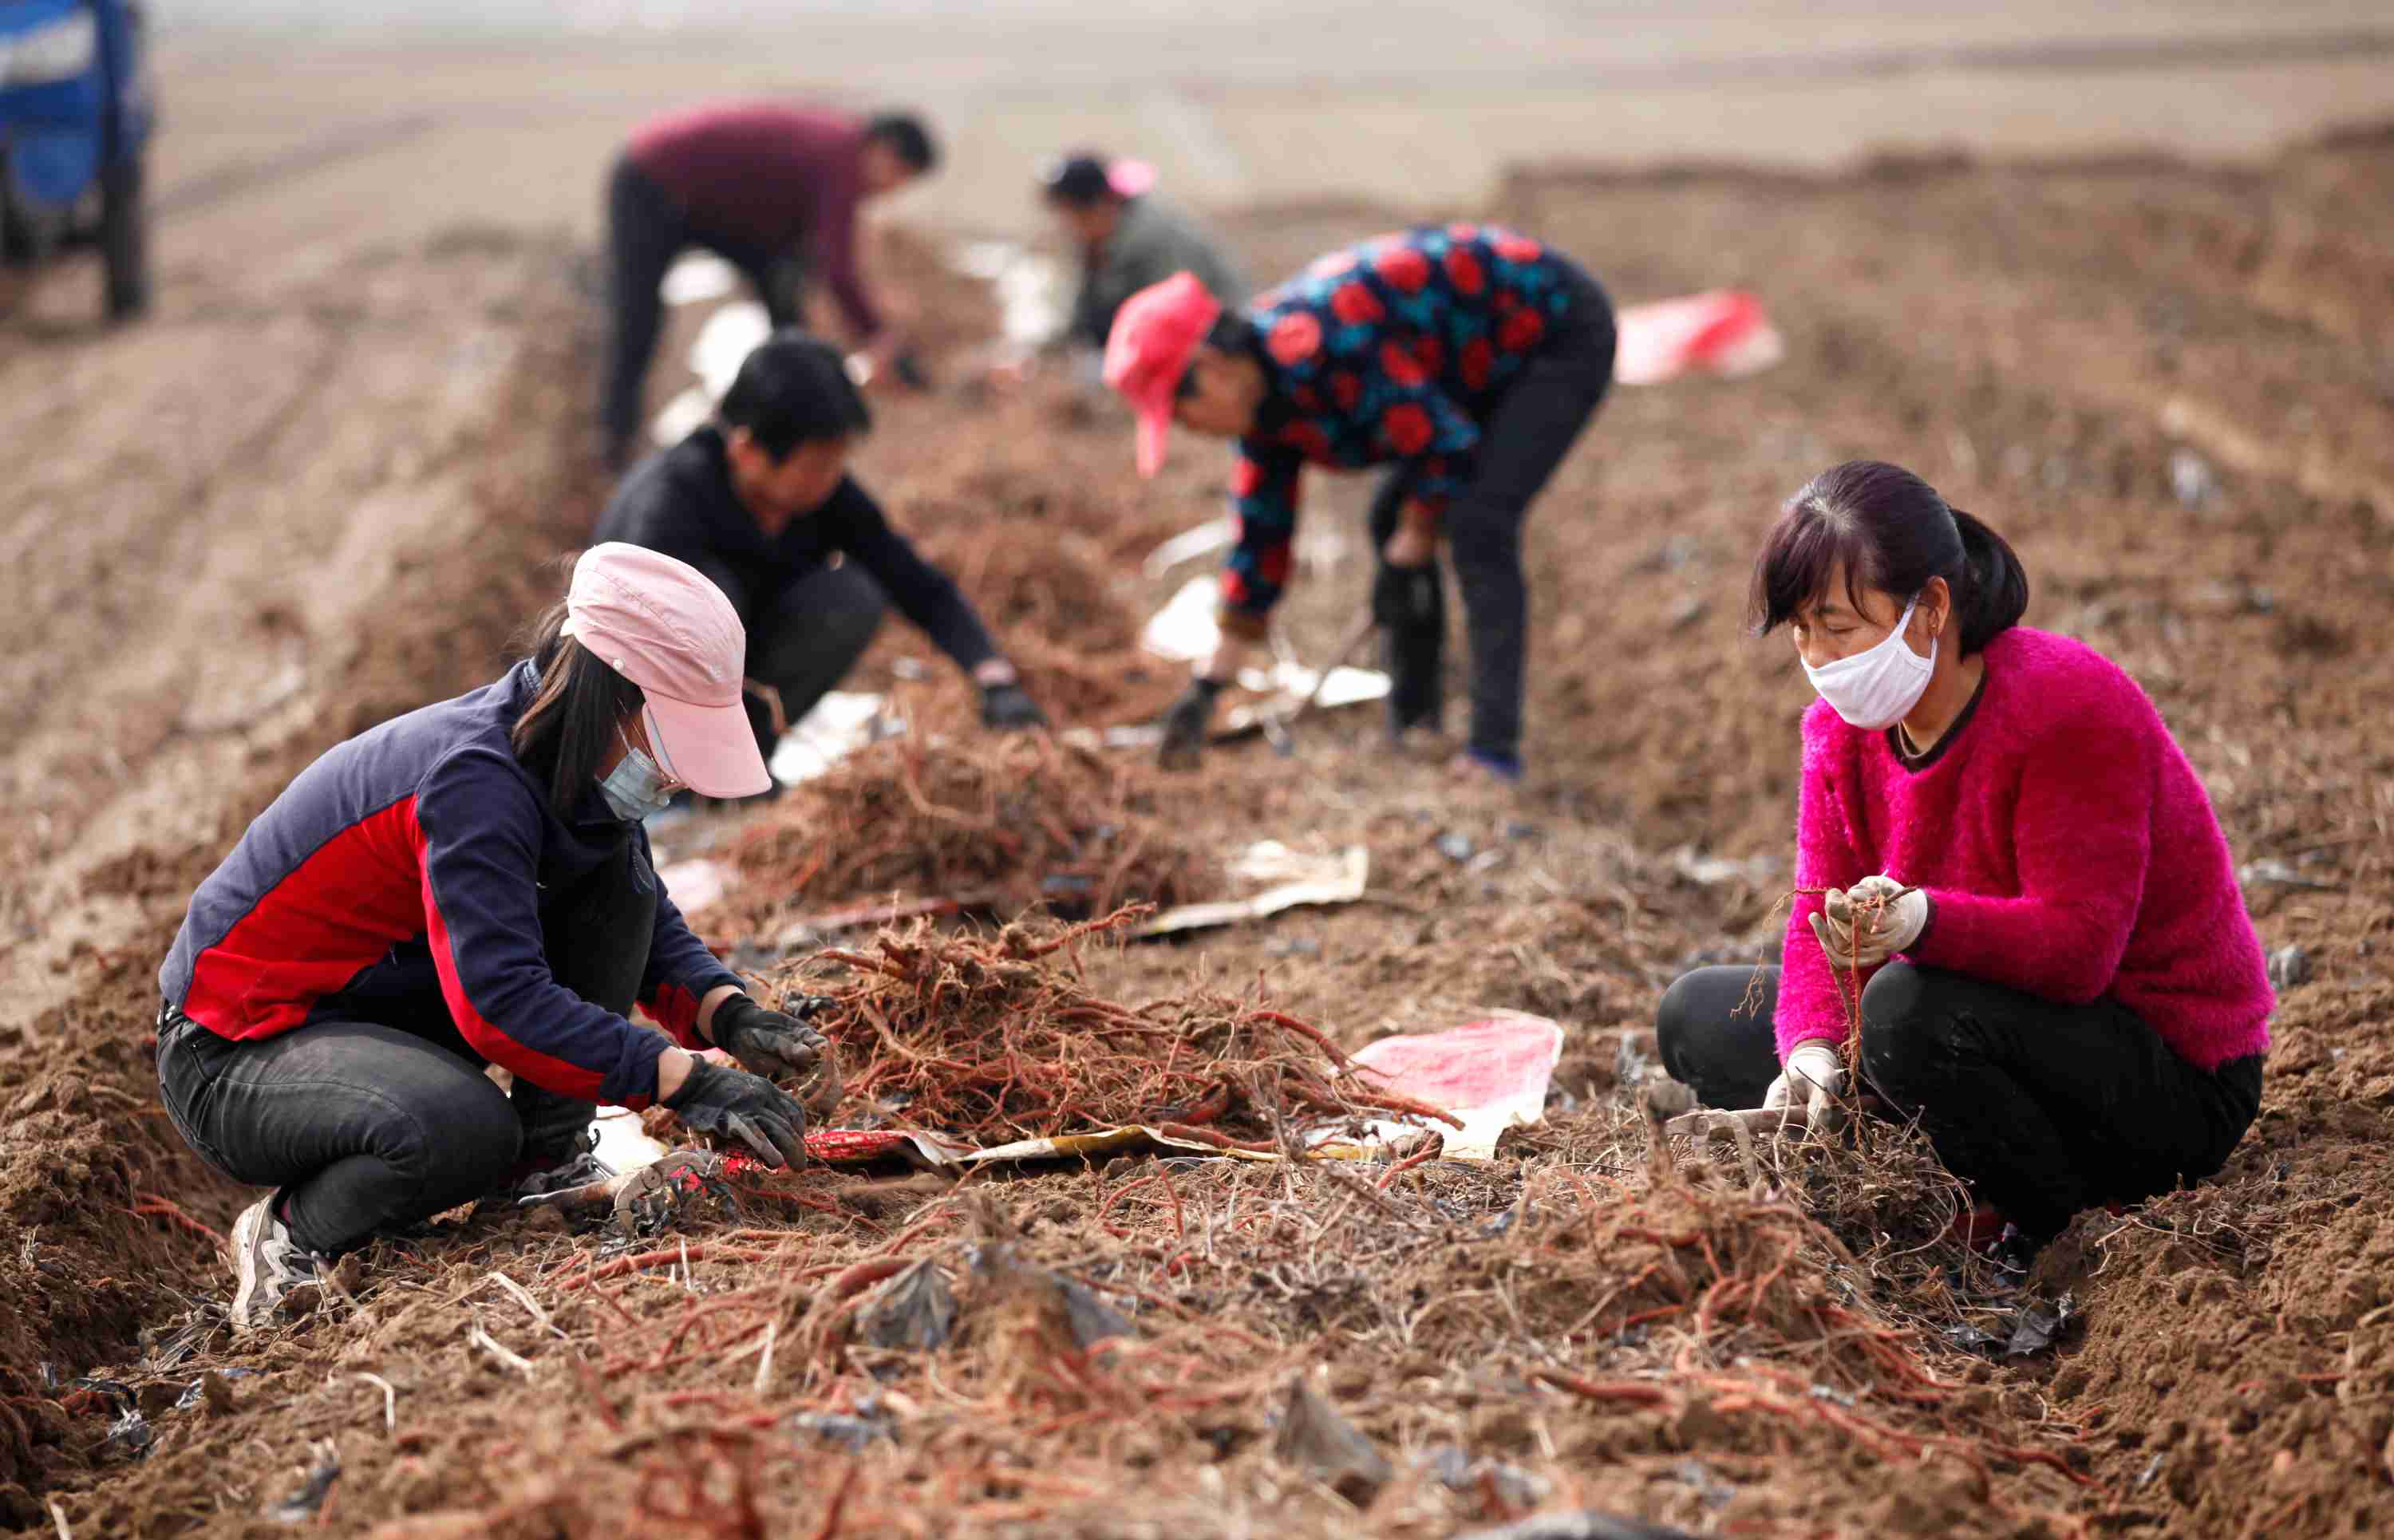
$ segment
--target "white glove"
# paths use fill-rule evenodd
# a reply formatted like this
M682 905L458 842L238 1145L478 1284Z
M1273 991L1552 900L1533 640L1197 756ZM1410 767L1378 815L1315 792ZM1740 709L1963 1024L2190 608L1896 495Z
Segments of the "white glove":
M1882 875L1865 877L1848 889L1828 889L1822 911L1811 917L1813 931L1834 967L1873 968L1916 943L1929 918L1929 900L1925 890L1908 890L1894 878ZM1864 900L1885 900L1873 918ZM1857 936L1857 925L1869 926Z
M1837 1113L1836 1098L1843 1088L1846 1070L1837 1049L1823 1040L1812 1039L1798 1045L1786 1060L1782 1073L1767 1089L1764 1109L1792 1114L1800 1106L1806 1125L1825 1131L1834 1127Z

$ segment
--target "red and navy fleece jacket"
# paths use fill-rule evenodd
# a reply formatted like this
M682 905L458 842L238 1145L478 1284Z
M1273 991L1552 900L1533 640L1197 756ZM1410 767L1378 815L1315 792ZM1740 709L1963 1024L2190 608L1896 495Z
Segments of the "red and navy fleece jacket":
M1473 480L1481 423L1541 344L1571 312L1584 286L1565 259L1532 239L1494 225L1453 224L1385 235L1317 259L1305 272L1254 300L1245 312L1261 339L1269 390L1252 431L1241 440L1231 489L1240 532L1222 578L1223 601L1231 611L1260 615L1275 604L1289 575L1302 468L1309 463L1347 470L1396 462L1410 466L1412 497L1437 514Z
M226 1039L263 1038L307 1025L328 996L437 994L470 1046L514 1074L565 1097L640 1108L652 1099L664 1038L572 993L555 980L543 951L542 885L569 885L636 841L635 872L651 872L644 831L611 818L595 787L575 821L559 820L511 750L507 733L533 696L538 677L527 662L489 686L390 720L330 750L292 781L198 889L159 979L166 1003ZM661 891L640 1002L684 1046L698 1049L697 1006L714 987L742 984L690 931L677 908Z

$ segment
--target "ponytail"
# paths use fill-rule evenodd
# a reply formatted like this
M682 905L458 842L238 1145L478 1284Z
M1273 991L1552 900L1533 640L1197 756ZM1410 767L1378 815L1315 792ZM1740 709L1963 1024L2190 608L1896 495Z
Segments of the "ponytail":
M1899 603L1919 593L1931 578L1942 578L1951 588L1962 654L1976 653L2021 619L2029 600L2029 581L2013 547L1980 520L1946 503L1934 488L1908 470L1885 462L1851 461L1823 471L1788 500L1756 564L1749 608L1757 635L1788 623L1825 596L1832 574L1841 573L1849 596L1869 587L1891 595Z
M2030 583L2019 559L2007 542L1989 526L1962 508L1951 508L1963 546L1966 573L1960 581L1948 580L1954 588L1961 650L1965 655L1982 651L1993 638L2020 622L2030 599Z

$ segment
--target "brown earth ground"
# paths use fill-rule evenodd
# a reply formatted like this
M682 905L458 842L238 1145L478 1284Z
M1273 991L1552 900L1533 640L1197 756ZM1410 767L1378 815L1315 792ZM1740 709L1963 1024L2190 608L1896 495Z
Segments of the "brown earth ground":
M39 442L42 413L122 412L125 450L107 464L25 467L43 521L10 528L22 594L0 621L12 657L7 986L45 1008L0 1044L0 1522L105 1535L261 1533L330 1447L342 1466L318 1527L393 1533L1452 1533L1538 1506L1585 1505L1716 1533L2363 1533L2394 1522L2394 1313L2382 1152L2394 1097L2390 1049L2387 602L2394 586L2393 137L2357 134L2239 173L2143 160L2088 165L1890 163L1852 177L1523 172L1489 209L1582 257L1624 302L1734 283L1765 295L1791 345L1772 372L1618 393L1536 512L1532 776L1517 796L1455 791L1430 753L1391 760L1361 712L1307 724L1292 759L1247 745L1163 788L1182 834L1372 847L1374 902L1084 958L1092 988L1131 1001L1178 991L1192 968L1322 1025L1348 1046L1506 1006L1552 1014L1571 1030L1548 1123L1487 1169L1272 1172L1133 1162L928 1191L809 1175L792 1204L636 1262L531 1222L454 1224L367 1256L347 1307L256 1342L210 1327L226 1285L208 1242L248 1197L180 1154L147 1067L155 967L191 886L289 772L341 734L488 676L599 495L578 467L589 339L564 249L466 232L322 278L319 305L264 309L232 292L190 307L181 378L111 377L112 352L53 337L0 371L67 370L74 391L0 390L7 442ZM2089 1216L2040 1263L2039 1290L2072 1295L2083 1324L2057 1352L1997 1368L1947 1349L1941 1327L1988 1319L1944 1286L1916 1151L1793 1152L1759 1177L1694 1151L1659 1166L1612 1092L1661 987L1691 959L1767 955L1787 854L1800 683L1782 647L1740 632L1744 570L1775 502L1822 466L1860 454L1905 461L2014 539L2037 583L2031 621L2086 638L2138 675L2205 776L2239 855L2266 941L2305 950L2311 979L2283 993L2262 1118L2219 1180L2119 1218ZM1207 509L1219 455L1186 446L1160 483L1137 486L1119 415L1053 385L888 401L865 468L901 520L965 571L985 605L1095 654L1158 598L1121 559ZM847 1319L858 1289L897 1257L934 1259L956 1275L959 1336L928 1353L871 1347ZM1290 1385L1302 1372L1396 1467L1368 1508L1278 1449ZM1312 520L1351 538L1287 606L1299 652L1326 652L1364 586L1350 490ZM1235 227L1263 273L1388 222L1380 210L1324 206L1250 215ZM1077 601L1020 602L1027 568L973 552L1045 534L1086 561ZM323 359L314 388L270 400L243 390L238 361L259 329ZM1129 1345L1083 1351L1042 1269L1085 1282L1135 1326ZM191 638L191 676L55 637L162 628ZM901 245L926 312L966 323L986 307ZM904 691L927 722L966 730L964 688L937 668ZM192 517L135 559L108 530L164 498ZM376 336L454 338L444 369L378 370ZM365 520L407 520L407 562L368 561ZM144 1413L153 1446L109 1434L125 1400ZM331 510L294 547L287 499ZM892 627L867 673L924 650ZM1719 881L1690 855L1755 863Z

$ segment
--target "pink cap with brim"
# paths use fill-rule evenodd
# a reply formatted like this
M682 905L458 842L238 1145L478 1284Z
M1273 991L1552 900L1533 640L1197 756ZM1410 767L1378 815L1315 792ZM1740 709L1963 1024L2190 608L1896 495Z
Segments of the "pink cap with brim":
M725 798L758 795L773 784L743 704L745 630L728 599L703 573L677 559L630 544L608 541L586 549L576 563L569 588L564 632L643 691L667 773L705 796Z
M1221 304L1191 272L1183 271L1132 295L1118 310L1107 342L1103 379L1130 403L1138 421L1137 463L1140 476L1154 477L1164 463L1177 388L1199 346L1222 309Z

